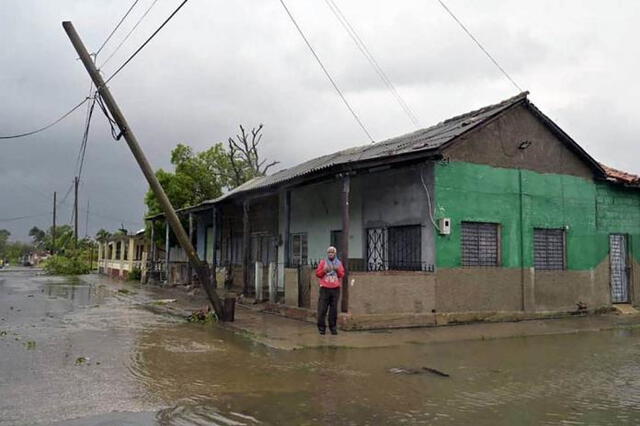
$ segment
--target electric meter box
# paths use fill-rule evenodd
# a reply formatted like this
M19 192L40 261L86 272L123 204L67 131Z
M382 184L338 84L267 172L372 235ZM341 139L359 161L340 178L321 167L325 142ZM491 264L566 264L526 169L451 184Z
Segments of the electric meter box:
M439 233L442 235L450 235L451 231L451 219L449 218L442 218L438 220Z

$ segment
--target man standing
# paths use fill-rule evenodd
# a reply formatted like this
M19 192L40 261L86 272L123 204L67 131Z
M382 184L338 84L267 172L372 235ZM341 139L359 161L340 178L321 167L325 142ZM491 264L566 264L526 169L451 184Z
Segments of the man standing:
M328 321L331 334L336 336L337 332L337 307L342 279L345 274L345 270L341 262L336 256L336 248L331 246L327 250L327 258L322 260L319 264L316 270L316 275L319 279L320 289L319 294L317 323L320 334L323 335L326 333L326 326L325 319L328 310Z

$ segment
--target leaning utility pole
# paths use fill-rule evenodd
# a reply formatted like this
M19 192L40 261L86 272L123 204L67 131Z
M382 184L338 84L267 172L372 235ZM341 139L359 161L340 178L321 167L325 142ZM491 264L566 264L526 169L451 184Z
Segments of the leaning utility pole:
M153 171L132 130L118 106L99 72L71 22L65 20L63 27L90 76L96 88L98 96L102 99L118 126L122 135L139 165L163 211L167 221L181 246L186 253L192 266L196 271L201 284L204 288L218 318L222 320L226 319L223 313L223 306L215 290L211 290L209 266L200 260L175 211Z
M57 194L54 190L53 199L53 213L52 240L51 255L55 254L56 226L56 208L57 200L56 202Z
M78 245L78 187L79 179L76 175L74 178L74 248L77 249Z

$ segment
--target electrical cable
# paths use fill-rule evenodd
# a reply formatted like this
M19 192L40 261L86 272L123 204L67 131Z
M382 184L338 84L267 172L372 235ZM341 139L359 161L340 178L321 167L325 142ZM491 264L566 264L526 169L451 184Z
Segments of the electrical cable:
M100 66L101 68L110 61L110 60L117 52L128 39L142 21L147 15L157 2L159 0L154 0L151 4L145 11L135 24L113 51L105 60Z
M409 119L416 128L420 128L419 120L413 111L399 93L396 88L381 67L364 42L341 10L333 0L325 0L325 2L336 18L354 42L356 46L367 60L394 97Z
M122 136L122 132L118 133L115 128L119 126L111 116L102 99L102 95L98 92L97 97L97 102L100 108L107 119L110 127L111 134L114 140L119 140Z
M502 73L520 92L524 91L514 80L503 68L497 61L484 47L478 40L454 14L446 5L442 0L437 0L440 4L446 11L458 24L464 31L486 55Z
M46 213L38 214L34 215L22 216L10 218L0 218L0 222L8 222L20 220L25 219L40 217L44 216L48 216L51 214L48 212Z
M424 180L423 173L422 169L419 169L419 173L421 182L424 189L426 193L427 198L428 206L429 217L432 224L437 231L440 232L440 229L435 220L433 216L433 213L431 200L430 193L426 184Z
M71 114L86 102L90 99L87 97L78 104L71 109L53 122L41 128L31 131L14 135L0 136L0 139L10 139L23 137L32 135L41 132L50 128L57 124L63 120Z
M77 176L79 180L82 174L82 173L88 140L89 133L92 116L96 101L96 97L94 96L93 100L90 104L90 106L87 117L84 130L79 156L79 162Z
M132 4L124 15L109 35L102 44L99 49L95 52L94 56L97 56L102 50L120 26L124 21L131 11L135 6L138 2L140 0L134 0L133 4Z
M326 76L352 115L372 143L374 143L374 140L358 116L355 112L330 74L323 64L300 27L283 0L279 0L291 21L304 41Z
M164 26L168 23L187 2L189 0L183 0L182 2L171 14L152 34L124 63L105 81L105 85L119 73L139 52L147 45Z

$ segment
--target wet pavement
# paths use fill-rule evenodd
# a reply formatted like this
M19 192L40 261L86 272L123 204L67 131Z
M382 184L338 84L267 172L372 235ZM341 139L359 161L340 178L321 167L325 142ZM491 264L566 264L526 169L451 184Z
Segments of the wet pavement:
M329 425L392 424L468 424L483 425L544 424L640 424L640 329L632 327L605 331L555 335L405 344L388 347L339 347L326 336L324 345L291 351L275 349L221 327L189 324L173 316L156 314L143 305L159 297L156 291L102 279L85 280L39 276L32 270L0 271L0 424L139 425L184 425L325 424ZM446 378L423 369L429 367L451 375ZM383 338L396 332L368 332Z

